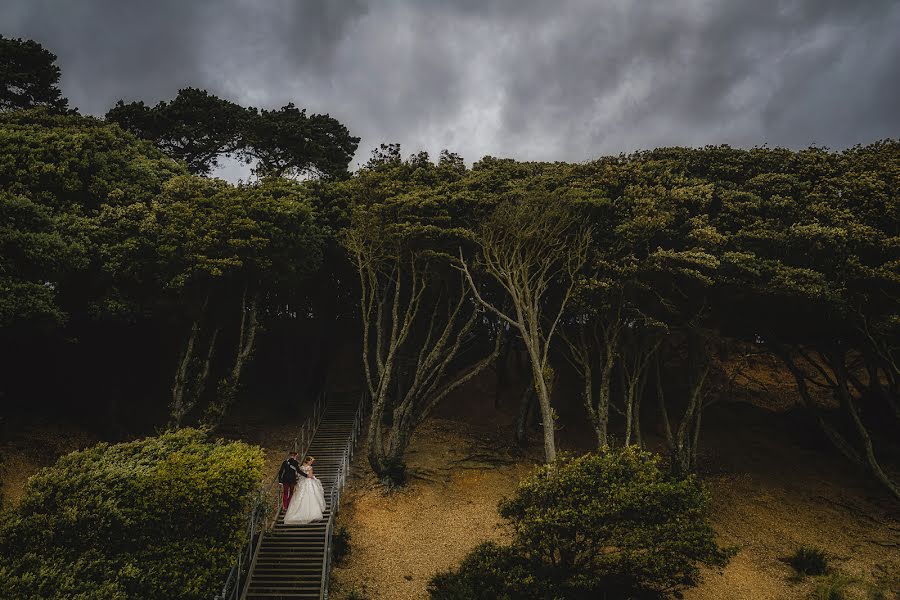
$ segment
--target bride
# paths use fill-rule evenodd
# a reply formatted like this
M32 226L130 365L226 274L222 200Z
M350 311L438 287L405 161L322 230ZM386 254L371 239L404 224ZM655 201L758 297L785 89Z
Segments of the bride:
M317 519L322 519L325 508L324 490L320 480L314 476L312 465L316 460L309 455L304 461L300 469L306 477L301 477L294 492L284 517L284 524L305 524Z

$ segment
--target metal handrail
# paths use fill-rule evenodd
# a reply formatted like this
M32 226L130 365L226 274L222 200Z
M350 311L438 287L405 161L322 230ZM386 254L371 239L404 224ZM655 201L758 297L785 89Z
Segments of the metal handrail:
M261 485L248 516L245 540L238 552L236 563L229 572L220 593L215 596L213 600L235 600L243 596L258 555L262 535L273 527L279 514L281 498L275 491L278 486L277 477L267 486ZM293 449L306 453L312 438L312 434L318 427L324 412L324 406L327 400L324 390L317 399L313 407L313 414L307 418L291 445ZM271 496L275 500L272 520L267 519ZM247 565L246 572L243 565Z
M363 392L354 420L349 441L342 454L342 458L335 481L330 493L331 509L326 529L325 545L322 568L322 580L320 586L320 600L328 600L330 573L332 558L332 549L331 538L333 533L335 520L338 510L342 488L345 483L355 445L362 422L365 409L365 392Z

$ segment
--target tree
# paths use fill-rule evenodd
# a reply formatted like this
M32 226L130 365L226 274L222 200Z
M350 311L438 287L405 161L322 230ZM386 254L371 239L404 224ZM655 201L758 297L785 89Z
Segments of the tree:
M336 178L347 176L347 167L357 148L360 138L351 136L347 128L337 120L327 115L316 114L307 116L306 111L298 109L291 103L278 110L251 110L253 115L244 134L246 147L244 152L249 159L256 161L255 174L260 177L272 176L298 178L310 176Z
M36 41L17 38L6 38L0 34L0 110L10 110L43 107L55 112L65 112L69 101L63 96L58 84L61 73L59 67L55 64L57 57Z
M898 274L896 177L900 144L887 141L837 154L814 148L785 156L779 152L780 164L750 178L740 190L724 195L719 221L734 230L732 251L725 253L726 288L742 309L740 333L761 343L783 362L795 381L802 405L835 448L849 459L867 469L893 494L900 498L900 487L878 458L879 437L895 437L898 424L897 391L891 392L891 348L897 345Z
M168 155L187 164L189 170L194 174L207 175L218 166L220 157L240 154L246 146L246 128L253 115L241 106L195 88L184 88L179 91L175 99L170 102L162 101L152 108L141 102L124 103L121 99L106 115L106 119L144 139L150 140Z
M24 195L0 192L0 328L41 324L41 328L52 328L62 325L67 317L65 310L59 305L56 286L53 282L58 282L71 270L76 270L83 265L84 256L75 241L59 234L59 219L52 211Z
M231 367L220 383L216 400L208 405L204 419L210 425L216 425L236 398L241 375L252 354L266 312L274 313L321 263L325 233L311 204L303 199L294 184L276 180L266 181L256 186L234 187L222 181L187 176L173 179L165 188L140 226L147 240L158 249L166 278L163 284L186 309L189 333L183 345L172 388L171 412L174 424L180 426L201 398L221 334L229 326L234 332Z
M461 254L459 264L478 302L516 330L520 335L529 357L533 382L543 419L545 456L548 463L556 457L555 425L556 418L551 402L552 367L550 363L550 347L560 319L573 292L577 273L584 265L590 239L589 230L579 227L570 207L555 199L538 196L499 204L489 221L474 235L479 251L477 266L503 290L513 310L507 310L484 296L466 260ZM560 294L553 294L559 288Z
M259 179L271 176L299 178L308 176L325 177L344 177L360 138L352 137L344 125L327 115L315 114L307 117L306 111L289 104L278 110L260 110L250 107L243 107L199 89L185 88L170 102L162 101L152 108L141 102L126 103L120 100L106 115L106 119L143 138L150 140L169 156L185 162L192 173L209 176L221 157L234 156L247 163L255 163L254 172Z
M82 409L104 407L103 423L115 423L120 417L121 386L134 375L122 367L122 347L137 343L135 328L145 317L153 286L146 283L155 263L152 253L130 254L130 262L118 260L116 248L125 243L116 219L105 219L101 214L132 215L146 211L165 181L186 171L151 145L101 121L72 114L57 114L42 108L0 113L0 260L0 330L6 343L0 349L6 374L2 383L8 407L41 398L51 407L55 396L70 398L70 389L79 399L71 404ZM75 392L85 380L90 380L91 394L84 397ZM130 365L140 363L132 353ZM62 394L56 385L64 385L67 393Z
M344 243L358 272L361 292L362 348L363 364L372 407L367 444L369 461L376 474L388 485L402 484L405 479L405 452L414 431L443 399L477 375L494 361L499 352L500 332L493 332L493 351L471 353L478 329L484 329L486 320L479 306L468 297L466 281L449 266L449 256L440 250L450 232L405 219L399 221L391 208L377 205L355 207L352 227L346 233ZM389 412L390 427L386 437L382 424Z

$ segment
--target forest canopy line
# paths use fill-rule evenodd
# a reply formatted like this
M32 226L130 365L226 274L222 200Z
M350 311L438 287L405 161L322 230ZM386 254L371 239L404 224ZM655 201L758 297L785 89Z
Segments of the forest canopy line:
M218 160L225 156L233 156L249 164L254 164L253 173L258 177L338 177L347 175L347 167L359 143L359 138L352 137L344 125L327 115L307 115L305 109L299 109L290 103L278 110L260 110L251 107L245 108L195 88L185 88L170 102L162 101L150 108L142 102L119 102L106 113L106 120L156 144L166 154L185 163L193 174L208 175L219 164Z
M90 414L120 435L149 426L218 425L241 395L260 348L319 330L322 345L336 324L353 323L376 415L367 438L369 463L388 485L404 482L406 449L414 431L440 402L510 353L524 353L529 389L520 412L540 411L545 459L553 461L558 440L558 381L576 372L584 409L599 447L643 444L649 426L660 426L674 469L689 473L697 468L704 411L711 403L740 396L737 367L745 357L763 354L781 361L795 380L799 397L824 438L900 498L900 487L883 457L900 424L900 140L887 140L838 152L822 149L663 148L580 163L521 162L484 156L469 169L460 156L444 150L435 162L423 151L403 159L399 145L384 144L357 173L346 172L358 141L336 120L288 106L275 112L245 108L190 87L157 106L119 103L102 119L80 116L60 97L53 57L39 46L3 38L5 72L21 74L4 82L0 134L0 321L6 410L23 410L35 401ZM257 179L237 186L206 177L225 154L255 161ZM323 360L297 341L288 359L306 363ZM38 75L28 76L18 51L36 66Z

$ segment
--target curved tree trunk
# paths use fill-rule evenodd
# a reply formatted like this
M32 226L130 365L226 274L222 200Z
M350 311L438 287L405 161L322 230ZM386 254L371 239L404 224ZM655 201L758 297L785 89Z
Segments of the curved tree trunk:
M822 412L815 404L810 393L806 375L795 362L786 349L780 349L775 352L794 377L796 387L802 401L804 408L813 418L826 438L846 459L860 467L865 467L864 459L848 440L828 422Z
M546 362L537 356L537 342L533 341L527 344L532 366L532 377L541 414L543 431L543 442L546 462L553 462L556 457L555 428L555 415L551 403L551 392L547 380L547 375L541 367Z
M172 419L172 424L177 428L181 427L186 416L194 406L202 393L209 371L209 366L217 335L218 329L214 332L208 348L207 356L203 367L194 381L194 390L189 389L190 373L190 366L194 359L195 349L199 339L202 321L209 302L209 295L206 295L198 315L192 324L181 360L177 367L172 389L172 400L170 406L170 412Z
M848 387L848 375L845 360L845 355L841 352L836 352L833 357L833 366L836 378L837 390L842 404L848 412L863 445L865 457L869 468L873 474L887 489L894 497L900 500L900 486L887 474L879 463L875 454L874 447L871 437L857 410L854 399Z
M239 389L241 376L246 365L249 361L255 347L255 341L259 326L258 315L260 294L254 293L248 305L247 300L247 288L245 287L242 297L241 306L241 316L238 342L235 355L235 361L228 377L221 383L219 397L216 402L211 403L206 410L205 423L212 428L217 427L222 421L227 411L235 402Z

